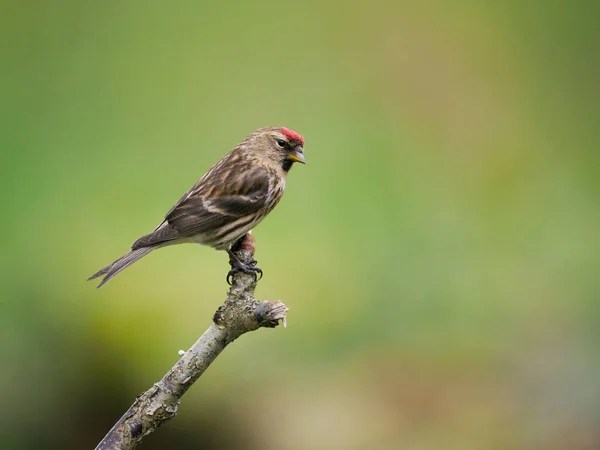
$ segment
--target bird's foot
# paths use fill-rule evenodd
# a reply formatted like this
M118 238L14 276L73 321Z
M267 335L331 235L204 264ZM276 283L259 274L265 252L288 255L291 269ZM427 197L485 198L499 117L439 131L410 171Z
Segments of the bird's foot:
M263 275L262 270L258 267L256 267L257 261L253 258L254 248L254 240L251 234L249 233L233 244L231 248L225 250L228 254L230 258L229 262L232 268L228 273L226 279L227 282L231 287L232 283L232 279L235 274L241 272L254 275L255 282L261 279ZM239 250L244 250L250 253L249 257L250 261L246 262L241 262L234 252ZM260 273L260 279L258 276Z
M263 271L259 267L255 267L257 261L253 260L247 264L237 261L230 261L232 268L228 273L226 278L227 282L231 287L232 283L232 279L235 274L241 272L254 275L255 282L261 279L263 275ZM257 276L260 275L260 277Z

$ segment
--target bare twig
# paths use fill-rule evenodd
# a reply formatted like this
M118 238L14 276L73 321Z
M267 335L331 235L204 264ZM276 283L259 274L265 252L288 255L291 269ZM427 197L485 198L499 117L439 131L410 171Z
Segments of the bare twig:
M234 275L232 285L224 302L218 309L213 318L213 322L205 332L187 352L180 352L181 357L171 370L157 383L139 396L128 410L118 421L98 445L95 450L126 450L135 448L145 436L176 415L180 399L183 395L202 374L227 345L243 334L261 327L276 327L281 320L285 326L287 307L281 302L259 302L253 297L256 284L254 275L249 275L241 272ZM249 233L236 248L235 255L244 263L254 263L254 239Z

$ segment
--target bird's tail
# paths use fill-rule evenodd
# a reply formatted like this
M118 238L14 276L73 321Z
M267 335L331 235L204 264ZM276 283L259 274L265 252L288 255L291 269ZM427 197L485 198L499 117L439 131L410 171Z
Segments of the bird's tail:
M142 247L130 251L115 261L94 274L88 278L88 281L103 276L105 276L97 287L99 288L112 278L131 265L155 249L157 247Z

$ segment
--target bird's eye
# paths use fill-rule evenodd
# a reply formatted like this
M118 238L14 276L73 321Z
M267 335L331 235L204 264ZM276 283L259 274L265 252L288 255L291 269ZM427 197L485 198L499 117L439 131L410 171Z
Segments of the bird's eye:
M286 143L286 141L282 139L279 139L275 142L277 142L277 144L280 148L284 148Z

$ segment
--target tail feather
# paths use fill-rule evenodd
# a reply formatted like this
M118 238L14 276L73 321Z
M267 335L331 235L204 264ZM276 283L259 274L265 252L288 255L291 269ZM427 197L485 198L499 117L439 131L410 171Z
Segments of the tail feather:
M112 278L131 265L155 249L155 247L142 247L128 252L120 258L115 261L94 274L88 278L88 281L103 276L105 276L97 287L99 288Z

